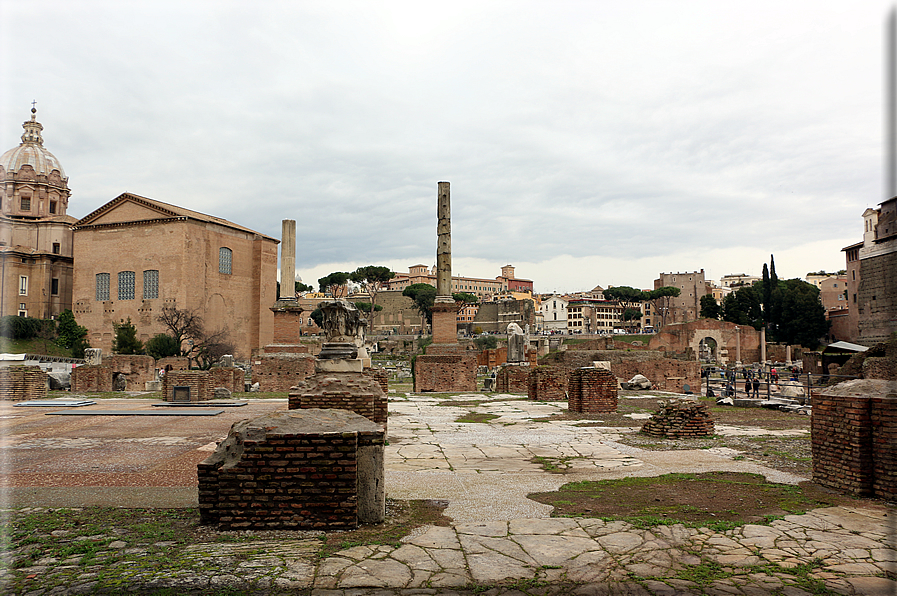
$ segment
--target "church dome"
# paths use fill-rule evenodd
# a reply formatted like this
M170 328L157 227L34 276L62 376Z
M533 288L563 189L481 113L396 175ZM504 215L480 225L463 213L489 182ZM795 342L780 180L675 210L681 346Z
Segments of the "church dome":
M19 146L5 152L0 158L0 166L7 172L17 172L23 165L30 165L35 170L35 174L48 176L54 170L58 171L60 178L65 181L66 175L58 159L49 151L43 147L43 140L41 135L42 125L36 121L36 109L32 108L31 120L24 122L22 126L25 130L21 138L22 142Z

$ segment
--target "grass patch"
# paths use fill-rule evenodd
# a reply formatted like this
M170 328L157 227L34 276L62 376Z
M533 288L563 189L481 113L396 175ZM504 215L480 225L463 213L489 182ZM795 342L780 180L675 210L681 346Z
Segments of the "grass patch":
M486 423L500 417L497 415L485 413L469 412L458 417L454 422L465 423Z
M558 457L560 458L536 456L530 460L531 463L535 463L541 465L543 470L552 473L557 473L561 474L566 473L570 470L570 460L583 458L580 456ZM567 501L563 501L564 504L574 504L571 502Z
M595 517L607 520L624 520L639 528L647 528L659 525L682 524L689 527L707 527L716 531L724 531L749 523L764 524L788 514L800 514L815 508L855 503L855 499L830 492L808 481L797 486L767 482L762 475L728 472L712 472L700 474L678 473L649 478L636 477L601 481L583 481L565 484L556 491L530 494L529 499L554 506L553 516Z

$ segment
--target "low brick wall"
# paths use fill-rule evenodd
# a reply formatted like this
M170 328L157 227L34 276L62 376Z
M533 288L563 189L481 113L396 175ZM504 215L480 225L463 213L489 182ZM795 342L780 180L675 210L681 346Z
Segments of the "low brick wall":
M496 372L496 382L495 391L500 393L521 394L527 394L528 390L530 374L534 367L528 366L522 366L510 365L508 366L503 366Z
M310 423L308 432L288 427L279 427L278 423L291 414L283 412L256 420L236 423L215 453L197 466L198 477L200 524L217 524L219 530L257 529L346 530L357 528L359 521L382 522L381 508L385 515L383 483L383 450L385 433L367 421L350 413L314 410L307 415L316 423L323 419L324 424Z
M414 392L477 392L476 371L476 357L463 352L455 354L426 354L417 357L414 364Z
M111 392L113 389L112 384L113 376L113 372L111 367L105 364L99 365L83 365L75 367L72 371L71 376L71 392Z
M657 412L643 425L641 432L650 436L670 438L685 438L706 437L714 434L714 422L710 415L707 404L697 402L689 400L674 400L670 401Z
M10 366L0 367L0 400L7 401L41 400L47 398L47 374L41 370L39 366L14 365Z
M163 385L162 392L164 401L174 401L174 387L186 386L190 387L190 402L210 400L214 396L211 383L211 376L208 371L181 371L171 370L163 378Z
M811 425L812 441L813 480L822 485L846 493L859 496L872 496L889 500L897 499L897 407L897 398L885 396L844 396L830 394L837 386L824 392L813 392Z
M550 366L539 366L531 368L531 372L529 376L527 392L529 399L542 401L557 400L567 400L566 388L567 390L569 371L562 367Z
M259 383L259 389L263 392L286 392L314 374L315 357L307 353L291 352L277 352L275 353L260 353L254 357L252 369L252 383ZM304 348L304 346L294 346L298 348Z
M242 369L233 367L213 367L209 370L211 386L213 390L219 387L223 387L232 392L243 392L245 388L244 386L245 374Z
M616 412L618 403L617 379L611 371L597 368L581 368L574 371L570 379L568 387L568 411L583 413L601 413Z

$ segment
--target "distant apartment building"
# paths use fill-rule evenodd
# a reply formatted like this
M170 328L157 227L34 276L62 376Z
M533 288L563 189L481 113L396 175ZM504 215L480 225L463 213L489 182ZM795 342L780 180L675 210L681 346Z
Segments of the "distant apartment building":
M845 247L846 265L848 315L846 324L848 336L853 336L856 343L869 346L885 340L892 333L897 332L897 196L880 204L878 209L868 209L863 213L864 229L862 242Z
M543 322L543 330L550 332L562 332L567 330L567 307L568 301L559 295L543 296L539 312L541 313Z
M834 310L846 310L848 307L847 275L837 275L835 276L829 276L819 282L817 286L820 291L820 299L827 313Z
M532 295L533 289L533 281L525 279L515 278L515 268L509 264L501 268L501 275L493 279L456 276L452 276L452 293L468 292L476 295L482 300L489 300L501 294L511 292L525 292ZM420 264L409 267L408 274L398 273L385 285L387 290L402 290L411 285L419 283L425 283L436 287L436 270L435 266L431 269L425 265Z
M728 274L723 276L720 280L720 286L723 288L736 288L742 286L748 286L753 285L756 281L760 281L761 277L740 273L738 274Z
M618 302L612 301L587 298L571 300L567 306L567 332L573 334L611 334L615 328L620 328L624 327L623 316L623 308Z
M709 285L705 278L705 274L703 268L699 271L680 273L661 273L659 278L654 281L654 289L669 286L680 288L680 295L671 299L669 309L665 320L665 324L682 323L700 319L700 298L711 291Z

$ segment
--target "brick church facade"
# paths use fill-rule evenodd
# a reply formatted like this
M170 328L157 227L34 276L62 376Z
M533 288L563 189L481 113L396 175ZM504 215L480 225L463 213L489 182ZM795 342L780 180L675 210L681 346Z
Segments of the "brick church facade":
M88 329L90 345L111 352L114 324L130 319L137 329L139 339L143 341L167 330L157 319L164 306L199 311L208 332L225 329L238 359L248 359L252 351L273 342L273 314L269 307L276 302L277 240L226 220L129 193L125 193L74 223L74 259L77 264L74 274L73 309L77 321Z

